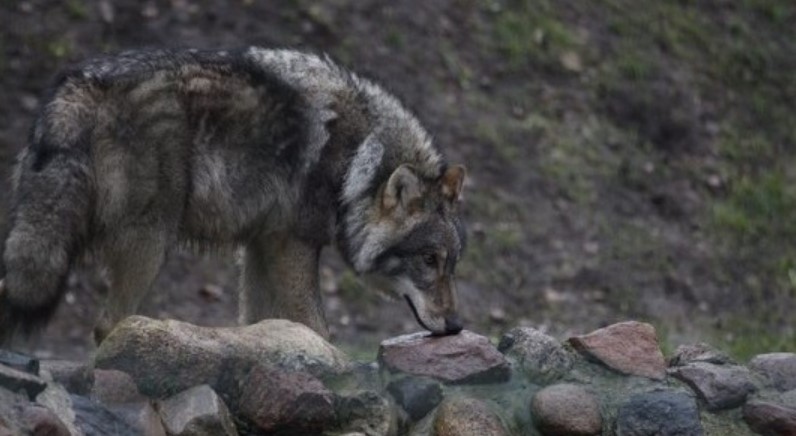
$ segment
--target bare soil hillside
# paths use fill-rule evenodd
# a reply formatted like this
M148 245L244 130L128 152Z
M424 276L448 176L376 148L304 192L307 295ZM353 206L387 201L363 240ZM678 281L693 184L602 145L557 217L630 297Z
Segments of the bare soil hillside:
M231 47L249 45L296 48L327 53L347 67L385 85L418 114L452 161L462 161L470 168L465 201L471 243L457 281L467 327L495 336L514 323L533 326L561 336L633 317L655 323L668 347L686 341L722 342L740 358L764 350L796 350L793 314L796 303L796 172L794 168L796 89L796 5L776 0L645 1L605 0L599 2L530 0L352 1L234 1L33 0L0 2L0 212L8 208L11 168L50 80L61 67L97 54L154 46ZM233 260L174 253L142 310L147 315L182 319L206 325L231 325L237 317ZM419 329L407 307L364 288L331 250L325 254L322 273L325 305L336 343L371 356L379 339ZM19 346L43 355L80 358L91 351L90 331L106 282L92 269L74 275L55 321L35 342Z

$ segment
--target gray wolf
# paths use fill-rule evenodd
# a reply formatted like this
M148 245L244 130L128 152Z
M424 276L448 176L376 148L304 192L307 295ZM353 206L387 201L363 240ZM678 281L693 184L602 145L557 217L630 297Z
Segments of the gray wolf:
M284 318L304 323L326 337L328 333L319 295L318 263L321 247L334 243L350 266L361 276L407 300L420 325L436 334L451 334L463 329L456 312L454 270L466 243L459 206L465 167L447 164L415 117L381 87L334 64L330 59L294 51L247 48L223 51L191 50L132 51L88 61L59 74L32 128L29 146L20 153L12 181L13 194L0 271L0 341L45 325L58 305L70 268L90 255L102 262L112 285L94 334L99 342L120 320L134 313L156 276L169 250L178 247L238 251L240 263L240 322L251 323L266 318Z

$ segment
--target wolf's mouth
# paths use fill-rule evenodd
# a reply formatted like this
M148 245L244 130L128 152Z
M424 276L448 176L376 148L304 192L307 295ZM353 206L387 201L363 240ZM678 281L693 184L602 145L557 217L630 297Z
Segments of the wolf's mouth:
M425 329L429 331L432 331L422 320L420 317L416 307L409 296L404 294L404 297L408 303L416 319L421 326Z

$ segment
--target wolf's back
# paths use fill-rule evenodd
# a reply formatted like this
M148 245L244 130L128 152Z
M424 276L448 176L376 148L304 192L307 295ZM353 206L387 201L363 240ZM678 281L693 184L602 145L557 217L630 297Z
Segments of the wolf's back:
M2 247L2 262L5 275L0 294L0 343L6 342L17 331L28 333L47 322L58 305L71 264L87 238L93 200L92 176L89 163L90 141L94 112L90 90L66 78L55 90L52 98L43 108L33 128L30 144L19 156L13 179L13 192L7 234Z

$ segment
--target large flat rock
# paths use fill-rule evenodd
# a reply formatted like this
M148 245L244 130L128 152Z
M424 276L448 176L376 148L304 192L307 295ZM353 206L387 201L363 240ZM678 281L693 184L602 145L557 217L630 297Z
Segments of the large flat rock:
M485 337L466 330L456 335L444 336L432 336L425 332L401 336L389 339L381 343L378 358L381 365L389 371L431 377L452 384L471 383L469 384L505 382L510 376L510 367L504 356Z
M658 380L665 378L666 372L666 363L658 342L655 329L650 324L633 321L614 324L585 335L572 337L568 341L573 347L586 356L624 374L640 376Z
M207 384L221 394L237 396L239 388L236 376L245 376L254 365L272 366L317 374L338 373L346 370L350 362L347 356L306 326L286 320L265 320L249 326L222 328L202 327L183 322L170 320L160 321L134 315L120 323L101 344L96 353L95 362L97 368L121 370L132 376L142 394L155 398L165 398L195 386Z

